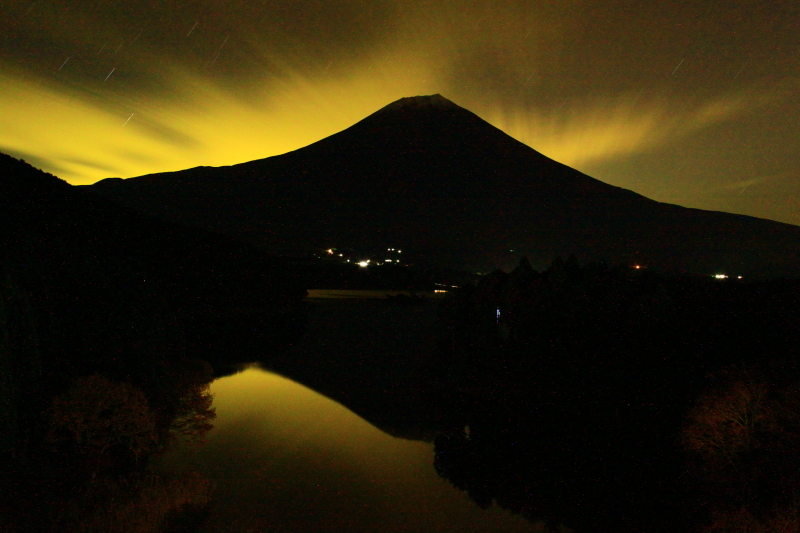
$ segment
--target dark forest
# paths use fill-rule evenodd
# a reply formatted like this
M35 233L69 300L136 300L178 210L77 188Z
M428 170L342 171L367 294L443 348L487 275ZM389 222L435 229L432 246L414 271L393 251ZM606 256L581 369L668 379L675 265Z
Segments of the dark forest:
M793 280L755 282L711 279L683 273L658 273L626 266L611 268L601 263L580 265L574 258L555 261L547 271L536 273L524 258L512 273L494 272L442 304L439 379L457 417L451 431L436 436L436 470L483 507L496 503L532 519L585 531L794 531L799 527L796 502L800 469L795 452L800 435L799 370L797 357L799 284Z

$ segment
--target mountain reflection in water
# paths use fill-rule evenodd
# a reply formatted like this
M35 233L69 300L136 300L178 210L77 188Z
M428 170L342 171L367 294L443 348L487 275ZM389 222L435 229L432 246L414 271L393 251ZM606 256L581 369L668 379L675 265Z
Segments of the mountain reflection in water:
M283 531L288 532L456 531L507 532L541 530L522 518L495 507L482 511L462 492L455 489L437 475L433 467L433 447L431 443L395 438L379 430L341 405L293 381L252 366L243 372L216 380L211 386L218 417L206 445L174 460L196 467L216 485L216 504L203 531L234 532Z

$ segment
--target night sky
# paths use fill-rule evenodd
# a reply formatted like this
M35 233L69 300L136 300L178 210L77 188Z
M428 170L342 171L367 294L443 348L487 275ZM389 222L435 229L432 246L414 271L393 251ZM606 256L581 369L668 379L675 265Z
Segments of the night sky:
M667 203L742 213L800 225L800 3L795 0L713 2L708 0L554 1L357 1L331 0L199 1L0 0L0 149L78 185L113 176L127 177L204 165L229 165L287 152L340 131L397 98L438 92L546 155L597 178Z

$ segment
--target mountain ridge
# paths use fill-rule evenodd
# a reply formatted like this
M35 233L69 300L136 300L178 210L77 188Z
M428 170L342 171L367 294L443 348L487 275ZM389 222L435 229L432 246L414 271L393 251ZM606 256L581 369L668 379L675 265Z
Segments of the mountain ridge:
M205 167L96 184L85 188L158 217L226 233L276 252L345 247L397 245L416 251L418 260L483 270L509 267L524 253L541 269L555 256L573 254L582 259L645 264L660 268L711 273L722 270L753 274L770 271L768 275L800 276L800 227L752 217L693 209L657 202L629 190L611 186L550 159L440 95L398 99L346 129L293 152L225 167Z

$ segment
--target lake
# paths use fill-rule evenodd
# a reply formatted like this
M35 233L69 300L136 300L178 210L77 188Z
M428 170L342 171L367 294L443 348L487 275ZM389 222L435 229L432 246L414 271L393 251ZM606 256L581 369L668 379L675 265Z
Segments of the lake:
M179 453L171 460L197 468L216 485L215 506L203 531L224 532L371 532L410 531L497 532L542 531L531 523L496 506L483 511L465 495L436 474L432 442L420 439L430 433L431 420L413 420L424 398L416 398L414 358L410 352L424 353L430 348L435 306L390 306L384 302L324 300L311 304L309 328L299 344L269 365L329 393L328 397L278 373L256 366L217 380L211 386L218 418L206 444L195 451ZM329 396L335 396L381 426L383 431Z

